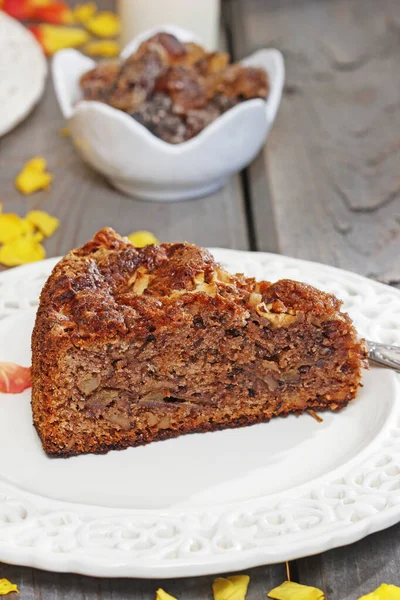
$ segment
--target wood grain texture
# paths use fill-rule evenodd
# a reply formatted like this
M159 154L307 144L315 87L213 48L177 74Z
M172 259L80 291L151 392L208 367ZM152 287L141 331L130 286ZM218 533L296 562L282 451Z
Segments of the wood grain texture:
M0 139L0 201L4 206L4 211L12 211L23 215L28 209L41 208L60 218L61 228L45 244L49 256L64 254L70 249L87 241L97 230L106 225L112 226L122 234L127 234L134 230L145 229L152 231L163 241L188 240L204 246L217 246L246 249L248 244L244 205L239 177L234 177L224 189L206 198L173 203L157 203L134 200L111 188L104 179L84 164L74 150L71 139L60 135L59 130L65 125L56 101L50 81L43 99L32 115L14 131ZM49 191L42 191L27 197L22 196L14 187L14 178L27 160L37 155L47 158L49 171L54 174L54 180Z
M281 253L335 265L393 284L400 282L400 137L400 67L400 4L385 0L381 2L350 0L258 0L230 0L227 17L237 59L261 47L275 46L283 52L288 73L281 109L264 151L248 171L250 190L258 187L262 192L252 195L252 214L254 221L255 247L260 250L269 250L271 220L275 226L277 249ZM397 526L352 545L296 562L294 568L298 582L321 587L328 599L353 600L374 589L382 582L400 584L400 530Z
M263 169L268 188L252 200L258 250L268 249L270 237L263 233L269 230L272 217L276 226L278 250L285 254L335 265L389 282L400 280L400 180L399 175L400 153L400 69L399 2L364 0L230 0L231 24L237 58L262 47L275 46L282 51L286 60L287 81L281 109L262 156L254 165L256 184Z
M356 600L361 596L370 592L383 583L389 583L400 587L400 524L372 535L350 546L336 549L315 557L310 557L296 562L302 583L319 587L324 590L326 600Z
M12 594L6 597L11 600L18 598L22 600L105 600L154 600L156 590L160 587L179 600L211 600L213 596L212 591L212 583L216 576L168 580L110 579L91 578L79 575L52 573L39 570L13 566L0 563L0 578L5 577L19 586L20 596ZM246 600L265 600L267 592L284 581L285 577L285 565L277 565L245 570L251 579Z

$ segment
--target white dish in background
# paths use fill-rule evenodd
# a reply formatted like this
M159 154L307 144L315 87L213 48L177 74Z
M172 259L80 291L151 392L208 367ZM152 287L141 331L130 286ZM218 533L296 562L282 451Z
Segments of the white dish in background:
M96 64L93 60L72 49L57 52L53 60L52 69L57 98L64 116L67 120L76 148L84 160L108 179L113 186L127 194L147 200L167 201L188 199L212 193L224 185L229 177L249 164L259 152L273 123L280 103L284 81L284 62L281 53L274 49L260 50L242 61L246 65L263 67L268 74L270 82L270 93L267 101L255 99L244 102L226 112L193 138L181 144L170 144L160 139L126 113L99 102L80 101L79 78ZM163 26L146 32L133 40L122 52L122 57L126 57L136 50L140 43L158 31L168 31L183 41L199 41L192 33L175 26Z
M47 72L47 63L43 51L31 32L17 21L0 10L0 136L6 134L24 120L39 101L44 91Z
M58 571L77 572L94 576L158 577L180 577L232 571L258 565L285 561L348 544L400 520L400 400L398 375L387 369L373 368L366 372L358 398L339 414L325 413L321 424L307 415L272 420L269 424L212 433L192 435L100 456L89 455L65 459L50 459L44 454L32 424L29 390L18 396L0 395L0 561ZM271 280L286 277L305 281L340 296L362 336L386 343L400 343L400 292L356 275L322 265L274 255L214 249L213 254L228 270ZM56 260L52 259L0 273L0 361L13 361L26 365L30 363L30 332L40 291Z

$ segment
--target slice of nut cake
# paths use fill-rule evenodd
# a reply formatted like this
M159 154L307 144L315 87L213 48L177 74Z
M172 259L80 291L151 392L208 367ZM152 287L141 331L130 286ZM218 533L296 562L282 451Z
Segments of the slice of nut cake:
M107 227L81 248L72 251L57 264L43 289L32 339L33 418L45 451L50 455L65 457L89 452L100 453L148 443L192 432L205 432L266 422L273 416L329 409L336 411L346 406L356 395L365 358L365 346L358 338L350 318L340 311L340 302L334 297L305 284L289 280L281 280L273 284L230 274L220 267L207 250L185 243L153 245L138 249Z

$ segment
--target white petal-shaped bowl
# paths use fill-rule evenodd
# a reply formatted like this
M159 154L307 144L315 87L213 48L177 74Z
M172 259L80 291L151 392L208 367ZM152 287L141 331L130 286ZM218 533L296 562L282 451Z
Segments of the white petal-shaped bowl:
M270 79L270 93L267 101L255 99L244 102L226 112L193 138L180 144L175 145L164 142L127 114L102 103L90 101L81 101L79 82L81 75L93 67L94 61L75 50L69 49L58 52L53 59L52 70L57 98L64 116L67 120L75 146L85 161L108 179L113 186L131 196L147 200L168 201L188 199L206 195L223 186L229 177L249 164L259 152L275 118L281 98L284 80L284 62L281 53L274 49L262 49L243 60L243 64L264 68ZM199 41L192 33L174 26L164 26L146 32L133 40L122 52L123 58L132 53L142 41L158 31L169 31L183 41Z

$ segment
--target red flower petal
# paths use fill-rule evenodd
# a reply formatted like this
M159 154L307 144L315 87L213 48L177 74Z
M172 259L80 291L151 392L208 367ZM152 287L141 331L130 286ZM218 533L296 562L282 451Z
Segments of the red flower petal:
M72 22L72 11L65 2L59 1L49 5L41 6L36 6L34 10L34 19L36 20L54 24L66 24Z
M15 394L20 393L31 386L31 378L30 374L31 368L23 367L14 363L6 362L0 362L0 392Z
M30 0L3 0L2 10L14 18L20 20L25 20L33 18L33 8L31 4Z
M33 0L3 0L2 9L11 16L19 20L31 20L45 22L55 24L64 24L71 23L73 19L71 10L67 3L63 0L51 0L47 3L37 3Z

